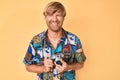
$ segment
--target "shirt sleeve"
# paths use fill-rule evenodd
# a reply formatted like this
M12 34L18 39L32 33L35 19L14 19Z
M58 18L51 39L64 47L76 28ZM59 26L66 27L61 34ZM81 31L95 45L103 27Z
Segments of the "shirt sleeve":
M74 56L75 60L75 62L82 63L86 60L86 57L83 51L81 42L79 38L77 36L76 38L76 51Z
M31 42L30 42L25 56L23 60L24 65L25 64L30 64L28 65L35 64L39 64L40 63L40 59L39 58L36 54L36 51L34 47L34 41L32 39Z

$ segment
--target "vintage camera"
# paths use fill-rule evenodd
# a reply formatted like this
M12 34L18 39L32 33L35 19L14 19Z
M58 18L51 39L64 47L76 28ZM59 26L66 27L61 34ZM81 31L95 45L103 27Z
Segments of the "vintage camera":
M64 57L63 53L57 53L59 54L52 55L48 58L50 59L54 62L52 63L56 62L55 63L62 66L62 62L59 60L62 59Z

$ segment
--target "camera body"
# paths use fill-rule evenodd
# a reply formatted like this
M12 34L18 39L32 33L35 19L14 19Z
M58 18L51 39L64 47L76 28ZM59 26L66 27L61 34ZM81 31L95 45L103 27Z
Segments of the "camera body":
M59 60L62 59L64 57L63 53L57 53L59 54L52 55L48 58L50 59L54 62L52 63L56 62L55 63L62 66L62 62Z

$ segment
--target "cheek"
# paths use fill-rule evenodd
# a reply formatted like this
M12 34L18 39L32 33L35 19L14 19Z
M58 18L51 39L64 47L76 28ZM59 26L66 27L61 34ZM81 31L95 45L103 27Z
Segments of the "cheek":
M50 17L45 17L46 22L48 22L52 19Z
M59 21L62 22L64 21L64 18L58 18Z

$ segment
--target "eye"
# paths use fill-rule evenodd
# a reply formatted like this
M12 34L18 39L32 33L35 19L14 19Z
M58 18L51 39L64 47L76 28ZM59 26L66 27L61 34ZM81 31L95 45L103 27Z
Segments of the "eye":
M62 14L58 14L55 16L62 17Z
M48 14L47 17L52 17L53 15L52 14Z

